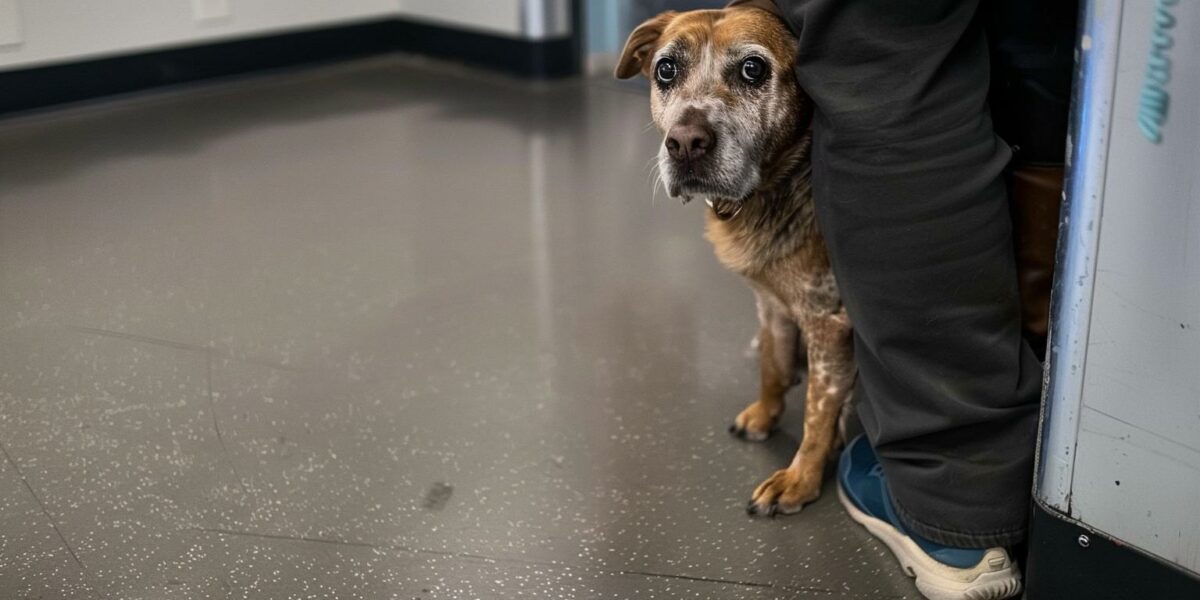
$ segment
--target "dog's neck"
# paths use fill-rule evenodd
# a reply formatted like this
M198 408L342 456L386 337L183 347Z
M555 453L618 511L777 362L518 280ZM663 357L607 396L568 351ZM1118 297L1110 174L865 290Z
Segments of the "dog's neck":
M745 274L761 271L778 260L792 255L817 233L812 203L810 154L812 133L806 130L785 146L762 170L762 181L753 193L743 201L712 200L708 209L708 237L717 247L718 256L727 267Z

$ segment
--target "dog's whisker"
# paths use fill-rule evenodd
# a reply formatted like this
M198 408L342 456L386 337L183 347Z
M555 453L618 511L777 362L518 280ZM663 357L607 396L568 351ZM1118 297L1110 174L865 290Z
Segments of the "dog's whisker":
M650 184L652 194L651 197L651 203L653 207L656 203L658 191L661 186L665 192L665 183L664 183L659 160L657 156L653 156L646 162L647 175L647 179Z
M657 197L660 190L669 196L666 186L664 176L659 163L655 162L653 166L653 175L654 181L652 187L652 206Z
M653 207L655 204L659 187L662 183L661 173L658 169L654 169L652 172L653 181L651 187L652 196L651 197L651 203Z

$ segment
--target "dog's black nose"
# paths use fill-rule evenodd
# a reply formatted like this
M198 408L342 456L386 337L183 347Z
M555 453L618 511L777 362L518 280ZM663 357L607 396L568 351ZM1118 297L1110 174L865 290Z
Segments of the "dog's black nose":
M713 147L714 139L713 132L705 125L701 123L685 123L673 126L669 131L665 143L666 148L671 158L678 161L688 160L693 161L701 157Z

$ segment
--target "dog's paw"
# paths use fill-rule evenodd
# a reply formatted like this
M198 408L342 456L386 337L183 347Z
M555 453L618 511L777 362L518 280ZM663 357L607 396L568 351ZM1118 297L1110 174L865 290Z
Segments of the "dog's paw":
M779 414L772 415L768 409L759 402L755 402L742 411L735 419L728 429L731 434L740 439L758 442L766 440L775 427L779 419Z
M820 494L821 477L806 477L797 469L790 467L776 472L756 488L746 509L750 515L773 516L780 514L792 514L800 512L804 505L817 499Z

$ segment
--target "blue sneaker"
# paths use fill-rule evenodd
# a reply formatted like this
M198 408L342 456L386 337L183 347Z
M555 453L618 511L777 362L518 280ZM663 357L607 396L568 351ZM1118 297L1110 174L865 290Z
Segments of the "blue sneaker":
M946 546L925 539L907 530L895 512L880 464L865 436L860 435L849 443L841 455L838 467L838 497L851 517L887 545L910 577L914 577L918 590L929 600L1000 600L1014 597L1021 592L1020 571L1004 548L969 549Z

